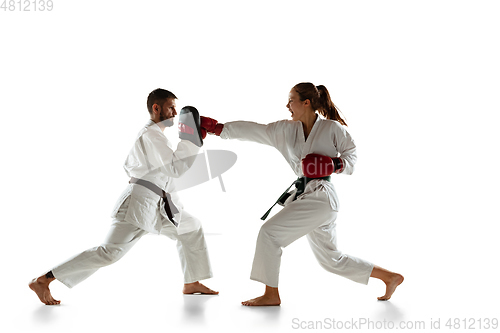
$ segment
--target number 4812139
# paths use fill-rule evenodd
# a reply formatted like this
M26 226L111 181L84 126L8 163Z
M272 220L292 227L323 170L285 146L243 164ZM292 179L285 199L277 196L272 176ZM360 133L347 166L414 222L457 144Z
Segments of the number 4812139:
M53 0L4 0L0 6L0 9L4 11L51 11L53 10Z

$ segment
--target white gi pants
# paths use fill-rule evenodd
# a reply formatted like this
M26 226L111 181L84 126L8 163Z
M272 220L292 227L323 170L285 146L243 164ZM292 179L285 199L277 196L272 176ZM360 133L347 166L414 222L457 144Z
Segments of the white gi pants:
M112 224L109 232L103 244L99 246L89 249L73 257L52 269L54 277L68 287L71 288L84 280L94 273L100 268L111 264L117 261L125 255L137 242L140 238L148 232L124 221L125 216L130 198L130 197L125 200ZM167 219L163 219L161 234L177 241L177 248L182 270L184 275L184 283L190 283L205 279L212 277L212 275L205 238L201 227L196 231L178 235L176 229ZM190 216L185 210L182 215Z
M306 235L316 258L322 267L328 271L360 283L367 284L373 268L373 264L361 259L343 253L337 249L337 241L335 227L337 212L331 208L326 191L316 191L306 196L289 203L278 213L262 226L258 236L255 255L250 279L266 284L271 287L278 287L282 249L301 237Z

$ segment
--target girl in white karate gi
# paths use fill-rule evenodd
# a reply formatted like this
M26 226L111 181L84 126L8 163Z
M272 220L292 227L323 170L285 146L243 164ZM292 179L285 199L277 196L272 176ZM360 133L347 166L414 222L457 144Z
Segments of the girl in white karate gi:
M264 283L266 287L264 295L241 303L250 306L277 305L281 303L278 290L279 271L282 249L301 237L306 235L315 256L322 267L331 272L360 283L367 284L370 277L381 279L386 285L386 293L378 300L388 300L398 285L403 282L403 276L376 266L369 262L341 252L337 249L335 225L338 208L338 199L333 185L325 177L332 173L352 174L356 160L356 147L345 127L346 123L341 117L324 86L316 86L311 83L300 83L291 89L287 106L293 120L284 120L264 125L251 122L239 121L222 124L211 118L201 117L201 127L225 139L236 139L255 142L272 146L281 152L298 177L308 176L307 183L298 194L296 189L284 203L284 208L263 225L258 236L251 275L251 279ZM327 119L322 119L316 112L317 111Z

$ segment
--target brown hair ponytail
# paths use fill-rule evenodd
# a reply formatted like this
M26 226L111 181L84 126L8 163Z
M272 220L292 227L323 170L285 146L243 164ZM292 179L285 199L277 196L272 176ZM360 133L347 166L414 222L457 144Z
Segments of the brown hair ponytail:
M317 110L322 114L325 118L335 120L342 124L342 125L347 126L347 124L344 119L340 115L339 111L332 101L329 93L326 87L322 85L316 87L319 92L319 103L321 108Z
M312 108L316 110L327 119L338 121L341 125L348 126L344 119L340 115L340 113L338 109L331 100L330 95L326 87L322 85L316 86L311 83L300 83L294 86L295 91L298 93L301 101L310 100Z

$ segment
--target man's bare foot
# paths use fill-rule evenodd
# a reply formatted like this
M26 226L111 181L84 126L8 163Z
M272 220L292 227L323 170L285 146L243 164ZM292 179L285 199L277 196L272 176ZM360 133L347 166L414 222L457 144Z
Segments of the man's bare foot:
M197 282L186 284L184 284L183 290L183 294L199 294L214 295L218 295L219 293L218 291L214 291L207 287L197 281Z
M60 300L55 300L52 296L49 289L49 285L55 278L49 279L43 275L34 279L29 283L29 287L36 293L39 298L41 302L47 305L55 305L60 304Z
M282 303L281 302L279 295L278 288L275 288L267 286L264 295L247 301L242 302L242 305L249 306L278 306Z
M404 277L400 274L396 273L392 273L394 274L388 280L383 282L386 284L386 292L384 296L378 297L378 300L385 301L385 300L389 300L396 289L404 280Z

